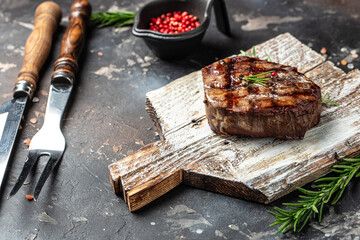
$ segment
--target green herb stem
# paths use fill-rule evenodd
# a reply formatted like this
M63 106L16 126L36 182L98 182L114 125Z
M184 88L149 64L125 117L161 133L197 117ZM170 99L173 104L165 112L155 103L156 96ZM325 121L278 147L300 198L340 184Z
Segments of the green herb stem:
M269 211L268 212L277 218L275 222L269 226L281 224L276 234L281 232L284 233L292 229L296 232L300 232L305 226L312 216L314 218L318 217L318 221L321 222L324 205L331 201L332 205L337 203L343 194L345 188L354 177L360 177L360 157L356 158L345 158L338 164L333 166L331 170L339 174L338 176L321 178L315 181L315 183L321 182L322 184L316 185L317 191L307 190L303 188L297 188L297 190L306 195L299 195L300 200L296 203L283 203L284 206L288 206L290 210L274 207L275 212Z
M251 75L243 77L243 79L245 79L249 85L252 84L258 84L267 87L266 83L272 78L268 77L264 77L269 74L270 74L275 71L274 70L270 70L272 71L269 71L254 75Z
M253 46L252 49L252 53L253 57L258 58L258 56L256 54L255 46Z
M135 13L133 12L121 10L117 10L113 12L103 11L97 11L92 14L90 19L92 23L96 25L100 28L112 25L114 25L114 27L120 27L128 25L132 25L134 22Z
M250 55L246 52L242 50L240 50L240 54L244 55L242 56L250 57L259 58L256 54L255 46L252 47L251 55ZM269 62L272 62L271 58L267 52L265 50L264 52L267 57L267 61Z
M275 71L273 70L265 72L258 74L254 75L246 76L246 78L254 78L266 75L271 73Z
M341 105L339 103L332 101L331 101L327 99L326 98L328 94L328 92L326 92L324 96L322 98L322 102L328 104L337 106Z

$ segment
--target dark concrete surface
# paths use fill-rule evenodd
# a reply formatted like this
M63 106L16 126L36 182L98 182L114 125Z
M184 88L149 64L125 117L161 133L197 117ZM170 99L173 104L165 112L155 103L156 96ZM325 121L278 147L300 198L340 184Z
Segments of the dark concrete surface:
M184 186L179 187L135 213L130 213L123 199L113 193L108 176L107 165L132 153L141 147L158 139L153 124L145 110L145 94L221 58L237 53L285 32L289 32L304 43L319 52L324 46L327 50L327 58L336 64L346 57L349 61L348 65L338 65L346 72L360 67L359 58L349 59L349 54L360 51L360 4L358 0L341 0L263 1L259 0L245 1L226 1L233 35L232 39L219 33L215 25L214 17L200 47L188 58L175 61L164 61L156 58L142 40L132 36L130 28L115 29L111 28L90 29L81 60L81 71L73 97L62 127L67 143L67 148L60 164L47 181L37 202L25 200L25 194L31 194L47 159L40 161L19 192L8 201L7 196L22 168L27 152L25 140L32 137L42 125L53 64L59 53L61 39L66 27L71 0L57 1L63 12L63 19L55 37L51 54L40 76L41 82L36 95L37 100L28 109L16 146L6 185L0 199L0 239L360 239L360 185L354 180L338 205L326 207L322 224L313 221L302 233L288 233L284 235L274 235L277 227L268 227L275 219L266 212L286 201L297 201L295 192L267 206ZM0 104L11 99L13 84L21 67L25 42L30 33L35 9L41 1L19 0L0 0ZM122 9L136 11L148 1L126 1L95 0L91 2L93 10ZM33 118L38 119L35 125L29 121Z

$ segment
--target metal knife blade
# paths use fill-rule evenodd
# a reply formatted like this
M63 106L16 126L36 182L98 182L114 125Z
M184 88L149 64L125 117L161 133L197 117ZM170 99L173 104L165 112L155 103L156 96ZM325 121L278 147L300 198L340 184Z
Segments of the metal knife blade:
M62 13L60 8L56 3L48 1L49 2L44 2L38 6L35 12L34 29L29 36L26 42L22 68L19 73L15 84L14 93L14 99L4 103L0 109L0 194L3 188L6 170L11 157L14 145L21 120L28 102L33 96L39 78L38 76L41 68L44 64L50 52L52 41L52 37L61 19Z
M1 106L0 111L0 189L2 189L2 185L4 181L4 176L7 168L8 162L11 156L12 151L23 113L29 98L28 96L23 97L6 102Z

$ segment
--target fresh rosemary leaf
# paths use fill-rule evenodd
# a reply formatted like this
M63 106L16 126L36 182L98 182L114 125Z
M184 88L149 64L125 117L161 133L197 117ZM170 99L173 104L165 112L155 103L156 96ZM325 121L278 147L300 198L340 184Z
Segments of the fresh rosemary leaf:
M272 62L272 60L269 54L265 51L264 51L268 59L267 60L267 61Z
M269 74L275 71L273 70L265 72L259 74L248 76L246 77L256 77L263 76L267 74Z
M240 50L240 54L244 55L242 56L250 57L259 58L256 54L255 46L252 47L251 56L246 52L242 50ZM272 62L272 60L269 54L265 51L264 52L267 57L267 61L269 62Z
M281 215L278 214L271 211L267 211L268 213L276 217L280 217Z
M339 106L340 104L339 103L327 100L322 100L323 102L331 105Z
M275 210L282 214L286 216L291 216L289 214L293 212L286 210L285 210L278 207L274 207Z
M292 206L288 206L289 209L297 211L298 210L302 208L304 206L298 206L294 207Z
M360 177L360 157L355 158L348 158L342 159L342 161L332 167L332 171L338 174L338 176L320 178L313 182L329 182L325 184L316 185L318 191L307 190L303 188L298 188L299 191L305 195L300 195L298 197L306 200L298 200L297 203L284 203L282 204L292 210L286 210L278 207L274 207L277 213L271 213L277 219L273 225L281 224L277 232L275 233L286 232L292 227L295 233L301 231L306 225L312 216L315 220L316 217L320 223L323 217L323 209L326 203L331 202L331 204L336 204L341 198L347 186L354 177Z
M273 226L277 225L281 223L280 221L277 221L275 222L268 226Z
M121 22L115 24L114 26L115 28L122 27L128 25L133 25L134 21L134 19L132 18L125 20Z
M298 190L303 193L309 195L318 195L318 192L309 190L307 190L303 188L298 187L297 190Z
M251 75L243 77L243 79L247 81L247 84L257 84L262 85L266 87L269 87L265 84L272 78L268 77L266 77L264 76L270 74L275 71L274 70L270 70L272 71L269 71L254 75Z
M314 181L316 184L317 182L330 181L337 180L339 178L337 177L323 177L325 178L321 178Z
M318 210L315 205L311 205L312 210L316 213L319 213Z
M311 196L299 195L300 198L307 199L312 199L315 197Z
M257 54L256 56L255 46L253 46L252 49L252 56L256 58L258 58Z
M347 165L335 165L332 167L336 168L341 169L352 169L352 167Z
M340 104L336 102L331 101L327 99L326 98L328 94L328 92L326 92L324 96L322 98L322 102L325 103L332 105L339 106Z
M347 171L335 169L331 169L332 172L339 173L343 173Z
M328 203L330 200L333 194L338 188L337 184L333 189L329 191L326 197L324 197L324 203Z
M323 209L324 205L324 202L322 202L320 206L320 208L318 217L318 221L321 222L322 218Z
M294 217L294 219L300 219L300 215L301 217L305 211L306 210L302 209L298 211L297 211Z
M357 171L357 169L353 167L353 168L350 173L345 183L345 185L346 187L352 178L353 178Z
M356 158L352 159L354 158L344 158L342 159L345 163L346 162L358 163L359 161L360 160Z
M289 219L283 223L279 228L277 233L281 232L285 233L287 229L289 224L291 223L291 219Z
M340 190L336 195L331 203L332 205L338 202L338 201L342 195L345 189L346 188L344 188Z
M251 57L250 56L249 54L242 50L240 50L240 53L245 56L247 57Z
M335 185L334 183L329 183L331 184L324 184L316 185L316 188L326 188L331 187Z
M311 200L300 200L297 202L305 204L310 203L313 201Z
M293 229L295 233L297 231L297 227L300 220L300 218L297 218L294 223L293 226L294 228Z
M305 204L301 203L284 203L281 205L288 206L302 206Z
M305 220L301 221L303 222L299 230L298 229L299 232L303 229L310 218L311 215L311 211L308 211L307 215L304 216L306 216Z

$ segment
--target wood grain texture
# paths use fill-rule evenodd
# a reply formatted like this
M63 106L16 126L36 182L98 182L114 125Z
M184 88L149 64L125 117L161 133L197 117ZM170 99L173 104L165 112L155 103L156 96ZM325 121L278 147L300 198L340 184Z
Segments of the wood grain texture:
M85 0L77 0L72 3L69 18L69 24L66 30L62 39L60 52L60 56L54 64L54 71L52 75L52 81L59 80L64 80L64 78L72 84L75 80L79 69L78 64L78 60L85 41L85 35L87 24L91 14L91 6L89 2Z
M339 157L351 156L360 153L360 84L360 73L358 69L346 74L329 62L325 62L324 58L301 43L289 34L283 34L255 47L259 56L266 50L275 62L295 66L322 88L322 94L329 92L329 100L340 102L341 106L323 105L320 124L307 132L303 140L281 140L272 138L226 137L217 136L210 129L205 116L201 75L199 71L176 80L166 86L147 94L147 110L161 132L163 140L148 145L128 157L109 165L110 178L116 194L122 194L131 212L138 209L169 191L181 183L211 191L262 203L268 203L327 173Z
M45 62L50 52L52 44L52 39L53 35L57 28L60 22L62 14L60 7L56 3L47 1L48 2L44 2L38 6L35 12L34 28L26 42L24 55L22 68L19 73L15 84L21 81L26 81L34 86L34 91L36 90L36 86L39 78L39 73L41 68Z

